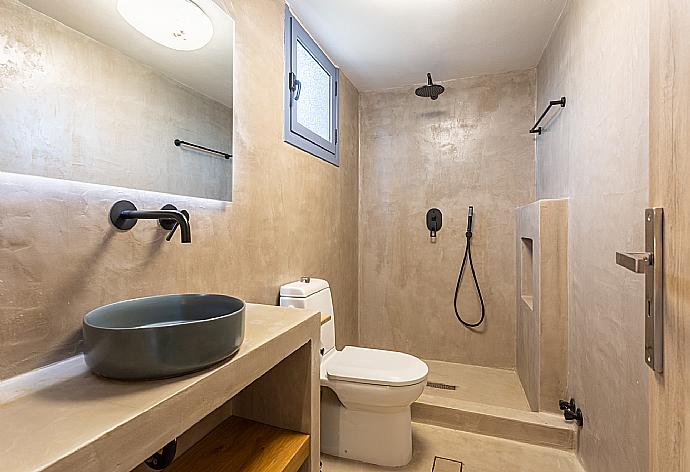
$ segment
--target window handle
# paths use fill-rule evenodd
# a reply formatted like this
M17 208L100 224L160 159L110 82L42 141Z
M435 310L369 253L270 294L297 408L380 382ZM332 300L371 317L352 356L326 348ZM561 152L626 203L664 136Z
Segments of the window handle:
M298 101L301 93L301 82L297 79L295 74L294 72L290 72L290 89L294 94L293 100Z
M295 101L299 100L300 95L301 91L301 81L297 80L296 79L296 84L297 88L294 99L295 99Z

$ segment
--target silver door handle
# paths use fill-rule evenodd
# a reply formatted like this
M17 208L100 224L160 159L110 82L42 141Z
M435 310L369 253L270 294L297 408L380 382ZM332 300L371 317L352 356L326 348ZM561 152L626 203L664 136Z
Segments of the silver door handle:
M645 212L645 252L616 252L616 263L632 272L645 274L645 306L644 310L645 330L645 362L656 372L662 373L663 369L663 208L647 208Z
M616 263L621 266L622 266L635 273L645 273L648 267L652 265L653 258L651 253L646 252L632 253L626 253L616 252Z

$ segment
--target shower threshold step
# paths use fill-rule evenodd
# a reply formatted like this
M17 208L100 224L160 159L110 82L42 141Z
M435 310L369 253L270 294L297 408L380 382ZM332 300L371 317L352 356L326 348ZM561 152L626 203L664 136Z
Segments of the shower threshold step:
M412 406L412 418L414 422L429 424L464 431L568 451L577 448L577 426L566 422L561 415L541 412L534 412L446 397L430 394L427 389Z

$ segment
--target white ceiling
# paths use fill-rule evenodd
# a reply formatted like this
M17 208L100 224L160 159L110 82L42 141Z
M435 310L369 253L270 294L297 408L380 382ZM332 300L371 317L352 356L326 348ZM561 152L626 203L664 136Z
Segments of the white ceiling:
M156 43L137 31L124 20L116 10L117 0L21 0L28 6L102 43L112 47L177 81L227 106L232 107L232 79L234 32L234 22L217 0L194 0L205 12L213 22L214 34L209 44L196 51L176 51Z
M567 0L289 0L292 10L328 54L361 91L376 90L426 82L425 72L432 72L434 81L527 69L536 66Z

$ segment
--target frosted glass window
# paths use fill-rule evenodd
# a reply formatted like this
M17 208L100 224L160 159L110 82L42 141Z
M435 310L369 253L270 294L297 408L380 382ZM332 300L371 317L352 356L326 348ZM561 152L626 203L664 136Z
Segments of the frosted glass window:
M338 87L339 71L294 17L286 6L285 41L285 124L284 133L286 142L335 165L339 165L338 108Z
M323 138L330 141L331 118L330 99L330 77L328 73L316 60L300 41L297 41L296 65L295 70L300 89L299 95L294 102L296 109L298 122Z

